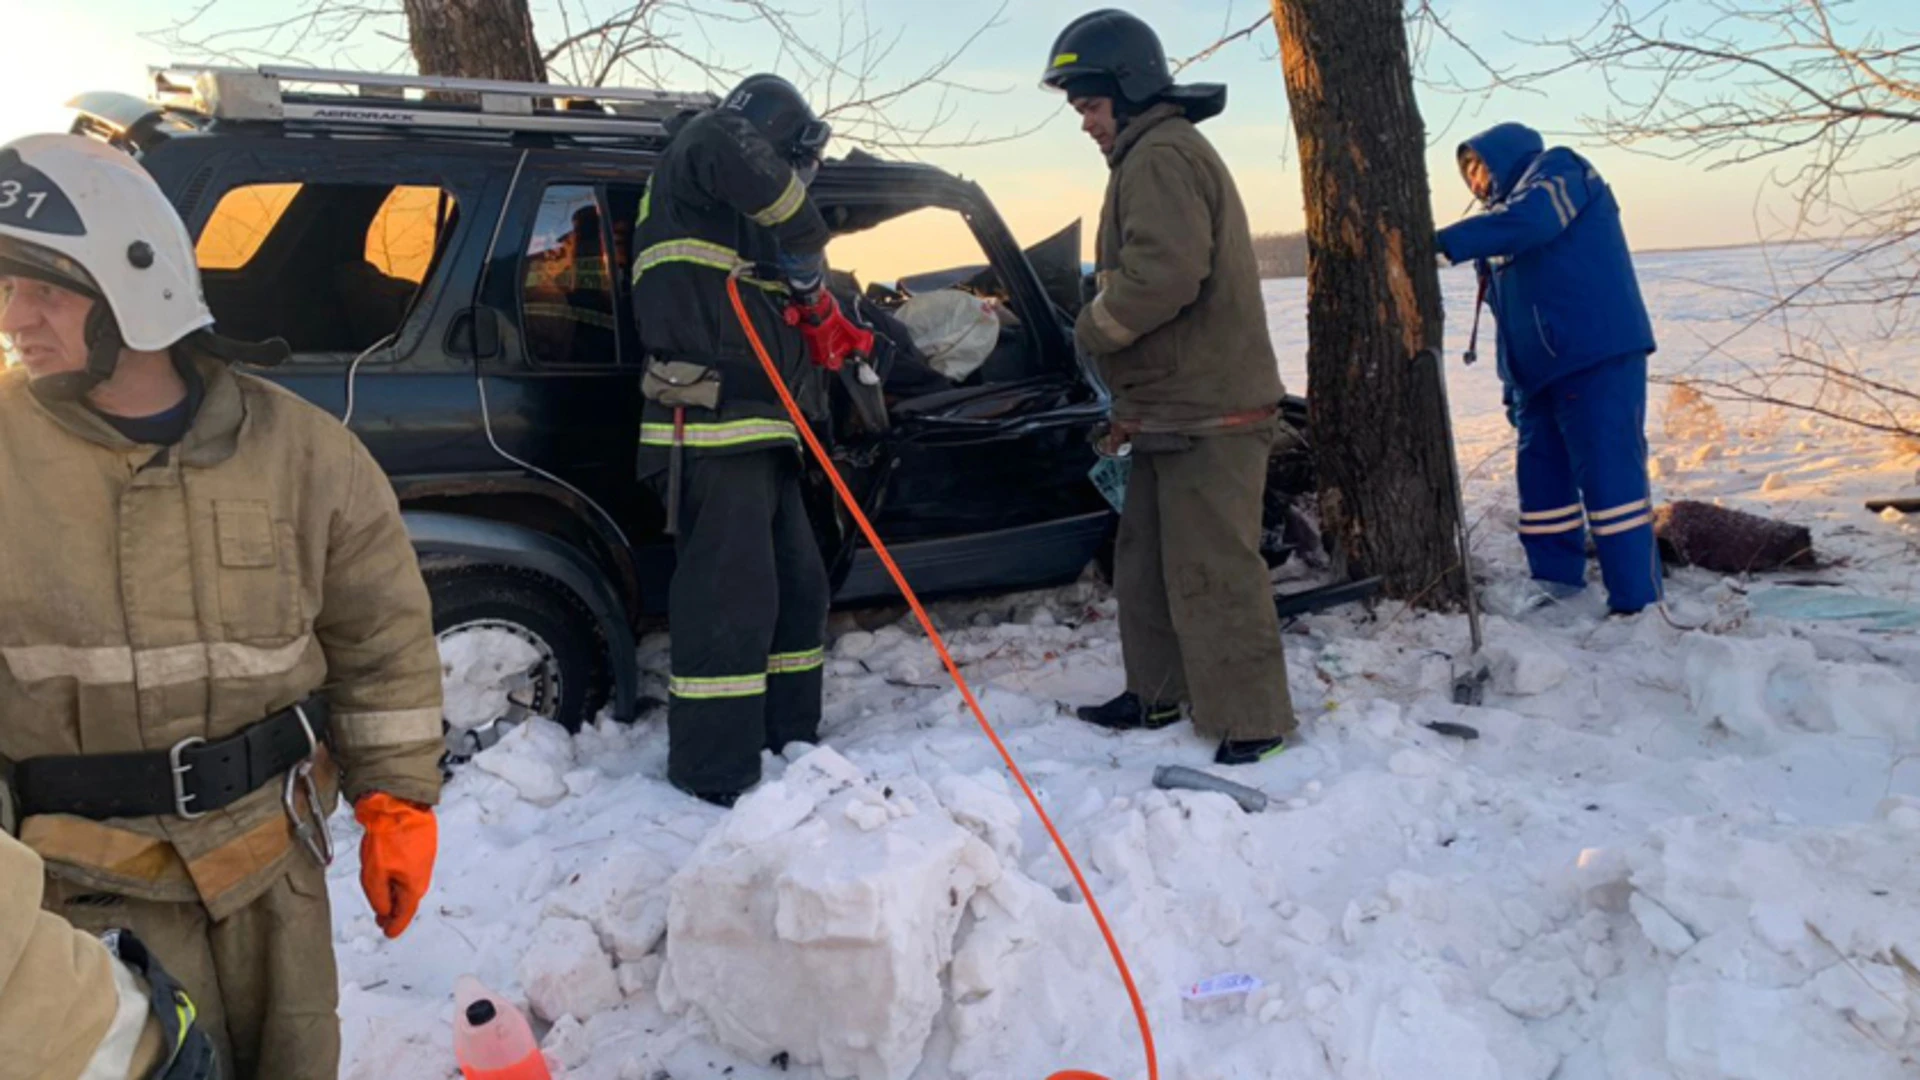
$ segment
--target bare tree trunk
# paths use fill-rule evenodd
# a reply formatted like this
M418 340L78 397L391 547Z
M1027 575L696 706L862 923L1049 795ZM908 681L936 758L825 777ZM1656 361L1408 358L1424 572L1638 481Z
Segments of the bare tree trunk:
M1439 608L1465 600L1445 422L1434 363L1419 354L1441 349L1442 311L1436 266L1423 123L1418 114L1401 0L1272 0L1304 182L1309 253L1309 395L1325 526L1356 571L1385 576L1388 594Z
M546 82L546 70L535 40L528 0L403 0L411 50L421 74L530 82Z

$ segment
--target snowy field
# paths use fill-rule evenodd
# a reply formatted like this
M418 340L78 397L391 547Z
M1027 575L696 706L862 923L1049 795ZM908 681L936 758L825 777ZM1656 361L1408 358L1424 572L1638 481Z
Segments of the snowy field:
M1494 679L1483 710L1449 703L1450 657L1466 651L1465 619L1358 606L1296 621L1285 636L1303 739L1277 760L1233 772L1274 799L1266 813L1245 814L1224 796L1152 789L1156 764L1210 767L1211 748L1186 728L1114 736L1073 721L1065 710L1122 689L1114 603L1094 585L938 607L967 674L1084 864L1145 994L1164 1077L1180 1080L1894 1080L1920 1074L1920 636L1839 622L1788 621L1760 613L1773 583L1688 571L1671 578L1672 615L1555 625L1489 620ZM868 1080L1034 1080L1068 1067L1126 1080L1146 1075L1126 996L1060 862L912 623L837 618L828 671L827 747L768 762L768 782L729 816L669 788L662 714L629 729L606 723L570 739L553 726L520 728L448 785L434 889L404 940L381 938L358 890L355 825L336 817L342 857L332 872L349 1080L450 1078L451 986L469 971L532 1009L557 1076L594 1080L857 1077ZM1668 415L1656 406L1649 423L1660 499L1700 498L1808 524L1830 568L1797 576L1833 583L1826 591L1920 605L1920 519L1876 518L1860 506L1869 495L1914 494L1920 453L1889 438L1763 412ZM1777 340L1757 330L1715 352L1774 272L1747 250L1644 256L1639 263L1662 343L1655 370L1765 359ZM1449 367L1482 579L1522 576L1508 430L1490 361L1462 370L1471 273L1448 271ZM1304 386L1304 283L1268 283L1269 311L1291 388ZM1920 342L1873 343L1861 327L1861 362L1920 371ZM1181 990L1229 973L1256 989L1198 1002ZM664 698L665 640L642 644L649 693ZM1466 743L1427 731L1429 721L1469 722L1484 736Z

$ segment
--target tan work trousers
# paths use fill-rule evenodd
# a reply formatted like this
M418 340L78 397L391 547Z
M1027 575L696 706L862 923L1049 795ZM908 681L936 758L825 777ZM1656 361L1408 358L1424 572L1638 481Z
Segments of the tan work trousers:
M303 853L297 853L287 873L247 907L216 923L199 903L152 902L101 893L49 879L45 907L93 933L112 928L130 928L183 986L195 1003L200 1024L215 1044L226 1080L337 1080L340 1061L338 981L324 871Z
M1116 544L1115 583L1128 688L1149 704L1190 702L1195 728L1209 737L1248 741L1292 734L1296 726L1269 573L1260 552L1263 494L1275 427L1269 424L1241 431L1192 437L1190 449L1134 453Z

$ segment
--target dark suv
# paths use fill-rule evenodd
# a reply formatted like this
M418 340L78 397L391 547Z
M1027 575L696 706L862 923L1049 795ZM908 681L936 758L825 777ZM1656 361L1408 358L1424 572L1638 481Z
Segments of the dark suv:
M631 223L664 140L664 117L711 102L709 97L266 68L157 73L154 99L99 93L78 98L75 129L132 151L171 197L197 241L208 301L226 335L287 340L293 359L262 374L346 420L388 472L398 493L432 593L443 652L490 635L500 693L466 702L461 727L535 713L577 728L611 692L614 716L632 720L640 704L633 631L664 612L674 554L656 494L634 479L640 351L627 297ZM926 165L887 162L857 152L824 166L810 192L839 237L925 210L954 214L980 245L981 266L944 276L998 301L1003 327L987 361L954 388L897 402L884 435L833 433L836 459L915 586L928 595L1020 589L1073 581L1110 543L1115 516L1090 480L1089 431L1107 414L1106 392L1076 356L1070 331L1080 283L1077 225L1029 258L978 186ZM888 597L892 587L823 484L814 485L814 520L842 604ZM1273 504L1312 486L1301 459L1275 473L1289 478Z

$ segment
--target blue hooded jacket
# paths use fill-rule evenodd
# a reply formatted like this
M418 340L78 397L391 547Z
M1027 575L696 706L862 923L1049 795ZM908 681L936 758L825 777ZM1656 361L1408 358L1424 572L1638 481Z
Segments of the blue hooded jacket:
M1655 342L1621 224L1618 205L1608 185L1585 159L1567 148L1545 149L1541 135L1520 123L1503 123L1465 141L1460 150L1473 149L1488 166L1494 181L1485 212L1439 231L1437 241L1441 252L1453 264L1472 260L1488 286L1488 299L1497 321L1499 366L1502 379L1522 397L1611 358L1654 352Z

